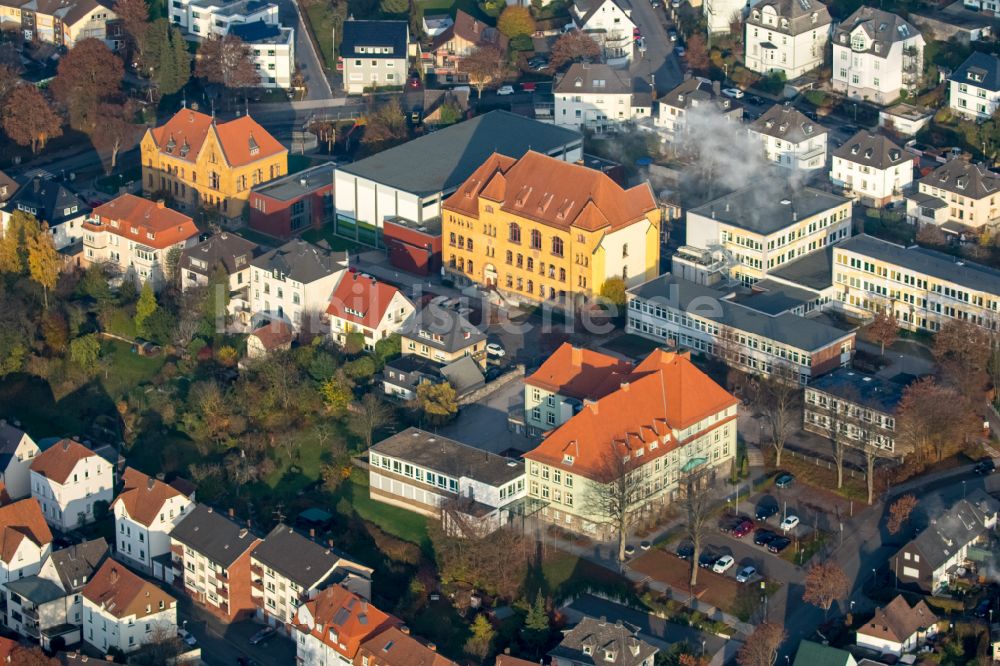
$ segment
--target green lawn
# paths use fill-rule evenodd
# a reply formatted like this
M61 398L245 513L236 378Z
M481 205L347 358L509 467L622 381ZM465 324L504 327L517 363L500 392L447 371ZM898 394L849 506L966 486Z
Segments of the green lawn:
M327 3L305 3L299 6L305 9L305 17L315 38L326 68L332 70L336 67L336 60L334 56L332 14Z
M418 0L418 4L422 7L425 14L448 13L454 18L458 10L460 9L476 18L492 25L496 21L482 12L476 0Z
M323 160L315 160L309 156L289 154L288 159L288 173L291 174L297 173L311 167L322 163Z
M309 242L316 243L323 240L327 241L334 250L367 250L372 248L339 235L335 233L333 224L328 224L319 229L311 229L303 233L301 237Z
M341 485L339 492L350 504L359 517L374 524L386 532L401 539L421 545L427 541L427 518L416 513L372 500L369 495L368 476L360 470L354 470L350 478Z
M546 558L541 567L541 571L546 593L557 599L562 599L577 593L582 593L590 589L631 596L635 595L632 584L625 578L606 568L571 554L560 551Z
M94 184L95 188L104 193L112 196L117 195L121 186L137 180L141 179L141 167L137 166L120 173L114 173L108 176L103 176L95 179Z

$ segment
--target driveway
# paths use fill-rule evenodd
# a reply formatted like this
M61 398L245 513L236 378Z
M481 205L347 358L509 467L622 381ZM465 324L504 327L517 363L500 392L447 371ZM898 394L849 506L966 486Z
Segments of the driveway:
M330 99L334 97L330 84L323 67L321 58L310 40L308 32L296 0L277 0L279 8L279 19L284 26L295 26L294 45L296 62L305 80L307 91L304 100L319 100Z
M292 640L281 635L273 636L263 644L251 646L248 639L264 626L250 620L227 624L223 623L203 609L193 604L190 599L182 595L178 595L178 622L196 638L198 647L202 649L202 662L211 666L233 666L240 657L251 659L262 666L282 666L295 663L296 647Z
M642 54L636 51L630 69L635 90L645 89L635 84L640 80L648 86L655 76L656 97L670 91L683 81L683 67L673 51L675 43L670 41L665 26L668 22L663 7L654 9L648 0L637 0L632 3L632 20L639 28L644 38L646 49Z
M508 430L507 423L508 410L513 405L523 403L523 383L516 380L510 382L496 391L484 400L461 408L457 417L453 422L437 430L440 434L477 448L495 453L500 453L511 448L525 453L535 447L536 443L529 439Z

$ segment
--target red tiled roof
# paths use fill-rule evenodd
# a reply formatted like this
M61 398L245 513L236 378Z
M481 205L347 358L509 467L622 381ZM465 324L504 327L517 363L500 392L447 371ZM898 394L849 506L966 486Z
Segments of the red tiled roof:
M291 342L293 338L293 330L287 323L277 320L275 320L270 323L253 331L249 334L259 339L265 350L272 350Z
M5 562L10 563L23 539L28 538L40 547L52 542L53 538L51 531L43 516L40 505L36 499L28 498L0 507L0 557Z
M148 527L153 523L166 501L174 497L183 497L184 495L169 484L147 475L133 468L127 467L123 476L124 486L111 505L123 504L130 517L134 520Z
M108 612L117 618L124 618L134 616L141 619L168 609L177 602L174 598L152 583L142 578L120 563L109 558L82 590L82 595L97 606L105 608ZM159 608L162 601L163 609Z
M364 642L359 653L368 660L361 660L369 666L457 666L456 663L437 653L434 648L423 643L399 628L391 627L381 632ZM501 664L498 657L497 664Z
M385 628L401 624L400 620L382 611L340 585L334 585L319 593L316 597L303 605L313 618L313 628L299 621L299 614L295 615L298 630L313 636L349 659L353 660L363 642Z
M211 116L188 109L182 109L162 125L149 131L159 150L172 156L192 163L196 162L199 153L209 133L215 132L225 160L231 166L241 166L288 151L259 124L249 116L243 116L227 122L219 123Z
M484 23L462 10L457 10L453 25L448 28L433 40L430 51L435 52L442 47L450 43L455 36L478 46L493 45L506 52L510 40L495 28Z
M0 663L5 664L10 661L12 653L20 646L19 642L5 637L0 637Z
M91 219L84 223L86 229L107 231L143 245L159 249L163 249L184 241L197 235L198 231L192 219L181 213L166 207L162 201L155 202L130 194L125 194L95 209L92 214Z
M371 329L377 328L384 316L393 298L399 291L396 287L356 273L348 273L341 278L331 298L327 313L334 316Z
M613 231L644 219L656 206L650 187L644 184L625 190L602 172L529 150L519 161L494 154L467 179L444 203L443 208L478 218L478 197L499 203L503 211L541 222L560 229L577 228L594 231L608 227Z
M633 368L632 364L599 352L574 346L567 342L562 344L534 373L525 379L525 383L562 395L578 399L597 399L619 388L621 382L626 380Z
M70 439L63 439L48 448L33 459L30 466L31 471L35 472L61 485L65 484L78 462L90 457L97 456L95 452L80 443Z
M642 448L644 457L632 456L635 467L685 444L673 439L672 430L681 431L708 417L736 404L736 399L695 366L686 354L655 350L637 367L620 387L594 402L588 401L581 411L550 433L538 447L526 454L525 458L561 468L584 476L600 479L611 453L624 455ZM721 425L724 421L719 421L711 427ZM572 456L572 463L565 457Z

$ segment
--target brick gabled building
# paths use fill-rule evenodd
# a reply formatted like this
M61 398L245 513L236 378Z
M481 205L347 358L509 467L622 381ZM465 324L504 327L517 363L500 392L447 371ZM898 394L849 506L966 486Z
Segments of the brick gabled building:
M170 535L173 565L174 585L183 590L197 603L225 621L233 621L253 615L256 608L251 590L251 553L262 541L248 529L234 521L232 513L227 517L204 505L198 505L187 513L186 517L178 523Z

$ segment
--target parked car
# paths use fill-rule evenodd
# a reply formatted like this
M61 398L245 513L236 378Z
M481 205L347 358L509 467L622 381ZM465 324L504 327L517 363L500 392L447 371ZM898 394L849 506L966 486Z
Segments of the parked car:
M996 468L995 464L992 458L987 458L980 461L974 468L975 473L981 475L988 475L995 472Z
M497 91L497 95L504 96L513 94L514 90L513 86L509 85L504 85L499 87Z
M694 547L692 543L686 541L679 544L675 552L678 557L683 560L689 560L693 555L694 551Z
M670 28L668 31L669 38L671 42L676 42L678 38L678 34L675 28Z
M741 90L737 88L726 88L721 91L723 95L735 99L739 99L744 97L745 93Z
M765 546L779 536L771 530L762 529L757 531L754 537L754 544L760 546Z
M743 568L737 573L736 578L737 582L741 583L745 583L749 581L756 573L756 569L753 565L748 565Z
M754 522L747 520L742 520L732 531L731 535L736 538L741 539L752 531L754 527Z
M780 527L782 531L787 532L795 529L799 525L800 521L799 517L795 515L789 515L781 522Z
M650 550L652 544L648 541L642 541L639 546L642 551L646 551Z
M646 47L644 38L641 38L636 41L636 45L637 49L641 52L645 52L646 51Z
M184 643L190 647L195 647L197 644L197 640L190 632L180 627L177 631L178 636Z
M523 92L536 92L536 82L525 82L520 85Z
M634 26L633 31L633 39L637 41L641 36L641 32L639 28Z
M776 536L767 546L768 551L776 554L781 552L791 544L791 539L783 536Z
M720 518L718 525L721 532L726 533L730 533L743 522L738 516L726 515Z
M675 9L679 8L681 5L681 0L671 0L671 7Z
M736 563L733 557L729 555L724 555L716 561L712 568L713 572L720 574L723 574Z
M506 355L506 350L500 344L496 343L489 343L486 347L487 355L494 356L502 358Z
M779 512L779 508L777 504L761 504L757 506L755 516L758 521L766 520Z
M549 57L542 55L536 55L528 60L527 63L531 68L535 69L542 68L546 67L549 63Z
M719 555L707 548L699 557L699 567L704 568L712 568L719 558Z
M492 381L496 379L503 373L503 369L501 367L494 365L489 366L484 374L484 376L486 381Z
M681 46L676 46L674 49L675 54L679 57L684 57L686 53L685 47Z
M276 632L273 627L264 627L252 636L249 641L251 645L258 645L264 642L273 636Z
M419 89L421 85L421 81L418 73L413 73L408 81L408 87L415 89Z
M973 612L976 617L983 618L987 617L992 606L992 600L988 597L981 599Z
M422 107L415 107L411 112L411 116L410 120L413 125L418 125L421 121L423 111Z
M788 487L793 483L795 478L793 474L785 472L778 475L775 480L775 486L779 488L784 488Z

